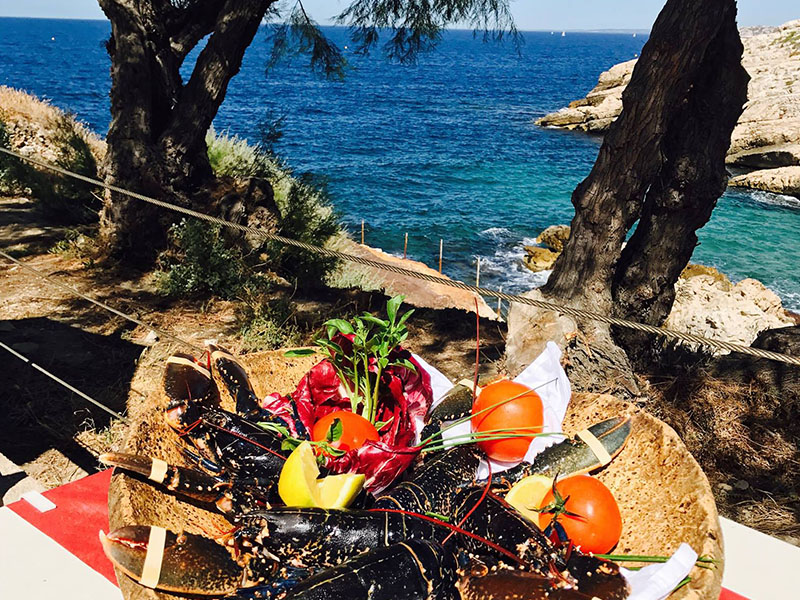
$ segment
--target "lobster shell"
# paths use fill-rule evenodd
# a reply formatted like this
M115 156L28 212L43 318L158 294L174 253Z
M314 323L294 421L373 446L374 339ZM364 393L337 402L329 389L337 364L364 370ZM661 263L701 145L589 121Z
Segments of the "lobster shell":
M672 428L631 404L607 395L593 394L574 394L563 426L566 433L573 434L596 422L622 414L632 416L632 433L625 447L612 463L596 475L611 489L618 502L623 518L623 533L615 554L672 554L683 541L700 553L723 559L722 538L716 508L707 478ZM216 535L232 527L222 516L181 500L129 475L119 472L113 476L109 492L109 517L111 529L134 524L159 525L168 529L204 535ZM132 382L128 405L132 426L121 452L156 456L175 464L186 464L176 444L178 439L164 422L162 411L166 405L161 378L170 348L152 347L140 363ZM294 390L298 381L321 358L317 355L289 358L280 350L237 357L246 369L257 394L262 397L271 392L288 393ZM691 582L672 595L669 600L716 600L720 594L722 567L715 570L693 569ZM116 573L125 600L177 600L180 596L165 594L140 586L122 573ZM232 401L225 397L223 386L219 385L225 408L233 409Z

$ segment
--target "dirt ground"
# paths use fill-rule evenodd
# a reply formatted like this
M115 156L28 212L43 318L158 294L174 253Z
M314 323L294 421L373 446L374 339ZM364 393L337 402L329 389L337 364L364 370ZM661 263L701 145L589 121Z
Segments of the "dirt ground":
M0 340L36 363L117 412L124 413L130 382L142 351L154 342L150 329L129 322L53 285L0 257ZM0 249L58 281L194 344L212 339L236 352L242 350L234 302L218 300L171 301L157 294L148 277L89 264L85 260L50 250L70 233L68 229L45 221L28 199L0 198ZM2 353L5 368L0 368L0 404L7 417L0 421L0 451L46 487L55 487L97 470L96 456L118 444L125 437L126 426L8 354ZM476 316L456 309L437 310L419 309L409 323L409 348L427 358L453 380L471 377L474 369ZM342 290L325 290L309 296L278 289L275 294L288 296L292 315L308 344L326 318L382 309L387 298L381 294ZM494 373L501 369L505 330L503 323L481 319L481 373ZM161 340L169 351L191 351L175 343Z

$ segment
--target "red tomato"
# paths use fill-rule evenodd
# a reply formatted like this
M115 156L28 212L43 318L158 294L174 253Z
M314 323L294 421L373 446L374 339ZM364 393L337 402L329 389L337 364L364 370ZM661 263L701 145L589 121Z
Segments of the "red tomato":
M483 388L473 405L472 430L477 433L486 432L486 436L503 436L501 432L493 433L493 430L513 428L518 428L507 433L511 435L525 434L526 437L517 437L478 442L479 447L492 459L503 462L519 462L525 455L535 434L542 431L543 421L543 406L540 396L525 385L502 379ZM479 412L492 406L497 408ZM506 402L510 397L515 399Z
M311 436L313 441L325 441L334 419L340 419L342 427L341 437L337 440L330 443L331 447L345 451L360 448L367 440L379 441L379 433L371 422L363 417L350 411L340 410L328 414L319 419L313 426Z
M563 499L566 499L565 509L580 516L558 515L557 520L563 527L569 539L583 551L598 554L608 553L619 541L622 530L622 522L618 505L609 489L599 480L587 475L577 475L556 482L556 488ZM547 528L554 516L548 513L540 513L539 520L542 528ZM541 507L544 507L554 502L554 495L551 489L543 499Z

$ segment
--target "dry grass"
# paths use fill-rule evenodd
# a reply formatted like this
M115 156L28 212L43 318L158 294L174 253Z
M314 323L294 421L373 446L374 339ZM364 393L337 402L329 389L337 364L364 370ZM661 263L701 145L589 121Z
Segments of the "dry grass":
M24 141L26 146L32 146L35 153L46 159L50 157L45 147L50 141L50 134L55 129L54 124L66 116L65 112L49 103L25 92L5 86L0 86L0 118L13 127L12 136L12 141L16 146ZM73 118L73 125L75 130L88 145L96 161L100 163L106 154L106 143L86 126Z
M800 407L789 398L773 394L757 383L744 384L717 379L702 369L694 369L682 375L652 382L652 398L645 408L675 428L689 449L704 469L712 485L721 514L744 524L800 544L800 505Z

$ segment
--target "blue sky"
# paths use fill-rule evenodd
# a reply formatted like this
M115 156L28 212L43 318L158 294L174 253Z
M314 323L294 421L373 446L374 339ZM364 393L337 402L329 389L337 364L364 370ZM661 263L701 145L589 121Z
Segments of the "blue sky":
M615 29L649 29L658 12L666 0L512 0L512 9L519 28L524 30ZM58 17L63 18L104 18L95 0L0 0L0 16ZM800 3L796 0L739 0L739 25L777 25L792 19L800 18ZM326 22L347 4L347 0L304 0L305 7L321 24Z

